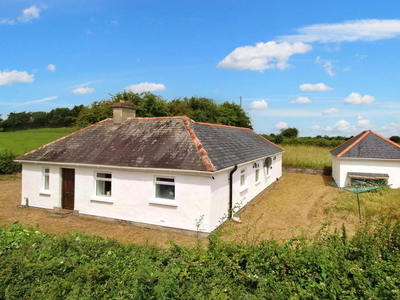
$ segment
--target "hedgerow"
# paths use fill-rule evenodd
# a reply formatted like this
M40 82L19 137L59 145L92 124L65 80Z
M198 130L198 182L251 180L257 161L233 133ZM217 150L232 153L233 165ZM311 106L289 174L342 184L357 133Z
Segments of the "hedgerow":
M21 166L19 163L13 162L16 157L16 156L12 151L8 150L0 150L0 175L13 174L21 171Z
M167 250L145 245L126 245L113 240L76 233L64 237L47 235L36 228L25 228L17 224L7 227L0 227L0 299L194 299L399 299L400 274L399 270L400 224L382 223L360 228L352 238L347 238L346 231L331 233L324 229L314 238L310 240L302 237L296 238L282 245L273 240L263 241L256 245L247 245L234 242L223 242L217 234L212 234L208 240L208 247L185 247L172 244Z

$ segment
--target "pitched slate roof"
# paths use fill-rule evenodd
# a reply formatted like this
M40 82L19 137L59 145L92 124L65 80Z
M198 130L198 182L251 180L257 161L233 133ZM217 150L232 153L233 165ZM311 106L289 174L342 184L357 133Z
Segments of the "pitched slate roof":
M80 130L16 158L21 161L28 161L87 164L129 167L175 169L203 171L216 171L245 162L282 152L283 149L270 142L250 129L195 122L186 117L163 117L159 118L130 118L119 124L115 124L112 119L107 119Z
M362 132L356 136L337 147L331 150L332 155L337 157L358 158L366 158L389 159L400 159L400 146L392 141L370 130Z

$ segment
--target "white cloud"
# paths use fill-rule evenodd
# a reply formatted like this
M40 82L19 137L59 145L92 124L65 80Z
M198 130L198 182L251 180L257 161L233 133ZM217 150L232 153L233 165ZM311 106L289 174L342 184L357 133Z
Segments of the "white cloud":
M364 119L362 115L361 114L357 114L357 118L356 116L357 120L363 120Z
M56 66L54 64L50 64L47 66L47 70L51 72L56 72Z
M166 89L166 87L164 84L160 84L144 82L144 83L137 84L133 84L125 88L126 91L130 91L134 93L152 92L157 91L162 91Z
M367 95L362 96L358 93L352 93L343 101L346 103L358 105L366 105L370 104L376 100L377 99L373 96Z
M373 123L372 125L370 121L371 120L366 119L365 120L361 114L358 114L357 117L357 124L356 126L363 129L363 130L368 129L370 129L374 127Z
M333 65L332 61L323 59L319 55L316 59L316 63L318 64L322 64L323 67L325 71L329 76L333 76L337 75L333 72Z
M290 103L302 104L306 103L310 103L313 101L307 97L297 97L296 99L289 102Z
M4 24L9 25L15 25L16 23L14 19L13 19L4 18L0 19L0 25Z
M325 109L323 112L324 115L335 114L340 112L340 110L336 108L332 108L328 109Z
M47 97L42 99L26 102L15 105L14 107L17 107L30 104L34 104L38 103L45 102L57 99L59 97L57 96L53 96L51 97Z
M386 136L393 136L395 135L400 136L400 123L395 123L393 122L389 124L382 127L382 130L385 132Z
M351 68L349 67L347 67L342 70L344 71L351 71Z
M348 121L344 120L341 120L336 123L336 124L331 127L328 126L330 130L325 129L328 131L336 131L348 133L353 132L357 130L355 126L350 124Z
M74 94L84 95L85 94L90 94L94 92L96 90L93 88L86 87L88 88L82 87L78 87L80 88L73 89L71 92Z
M38 8L38 7L34 5L22 11L22 15L17 19L21 22L29 22L34 19L36 19L40 17L40 14L41 8Z
M250 108L253 109L264 109L268 107L268 103L264 100L262 99L263 100L254 101L250 104Z
M312 46L302 43L277 43L273 41L265 43L258 43L254 46L248 46L238 47L221 61L217 65L218 68L222 68L242 70L246 69L256 71L261 71L268 69L277 68L283 70L289 67L288 61L291 56L295 54L302 54L312 50Z
M324 128L322 127L321 127L318 125L314 125L310 128L313 130L320 130Z
M296 29L297 33L296 35L290 35L282 36L278 38L279 41L312 43L317 42L325 43L336 42L374 41L385 39L392 39L400 35L400 20L398 19L387 20L375 19L366 19L364 20L357 20L347 21L339 23L321 24L310 25Z
M357 61L359 61L368 57L368 55L356 54Z
M272 128L278 130L286 129L288 128L288 124L285 122L281 122L283 121L279 122Z
M333 88L328 86L323 83L319 83L317 84L301 84L299 87L301 91L328 91L333 90Z
M5 85L12 85L12 83L17 82L30 83L34 81L34 77L33 73L32 75L28 74L28 72L24 71L15 71L17 70L12 71L4 70L5 71L0 71L0 86Z

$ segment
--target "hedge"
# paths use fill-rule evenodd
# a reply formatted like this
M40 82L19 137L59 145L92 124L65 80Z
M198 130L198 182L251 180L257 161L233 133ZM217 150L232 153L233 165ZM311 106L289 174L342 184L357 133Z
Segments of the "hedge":
M0 150L0 175L12 174L17 173L21 171L21 165L18 163L14 162L14 160L16 156L12 151L8 150Z
M37 228L25 228L17 224L7 227L0 227L0 299L161 299L250 299L399 299L400 273L400 224L381 223L361 227L353 237L348 238L346 231L331 233L324 227L315 238L310 240L303 237L295 238L284 244L272 240L264 241L254 245L247 245L234 242L223 242L217 234L209 236L207 249L198 246L188 247L173 245L166 250L146 245L126 245L113 240L76 233L65 236L52 236L42 232Z

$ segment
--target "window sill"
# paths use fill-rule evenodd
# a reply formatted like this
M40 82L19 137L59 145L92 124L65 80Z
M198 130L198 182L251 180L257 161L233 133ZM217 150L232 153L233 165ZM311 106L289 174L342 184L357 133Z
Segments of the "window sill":
M248 185L244 185L246 186L242 186L239 188L239 192L242 192L248 189Z
M148 203L153 204L168 206L178 207L178 202L175 201L177 200L168 200L162 199L154 198L148 201L150 202Z
M43 190L39 191L39 194L42 195L47 196L51 196L51 191L47 190Z
M110 197L93 196L92 196L90 199L90 201L100 202L107 203L112 203L110 204L114 203L114 200Z
M271 177L271 175L267 175L266 177L267 179Z
M261 183L261 181L257 181L256 183L255 181L255 185L257 185Z

